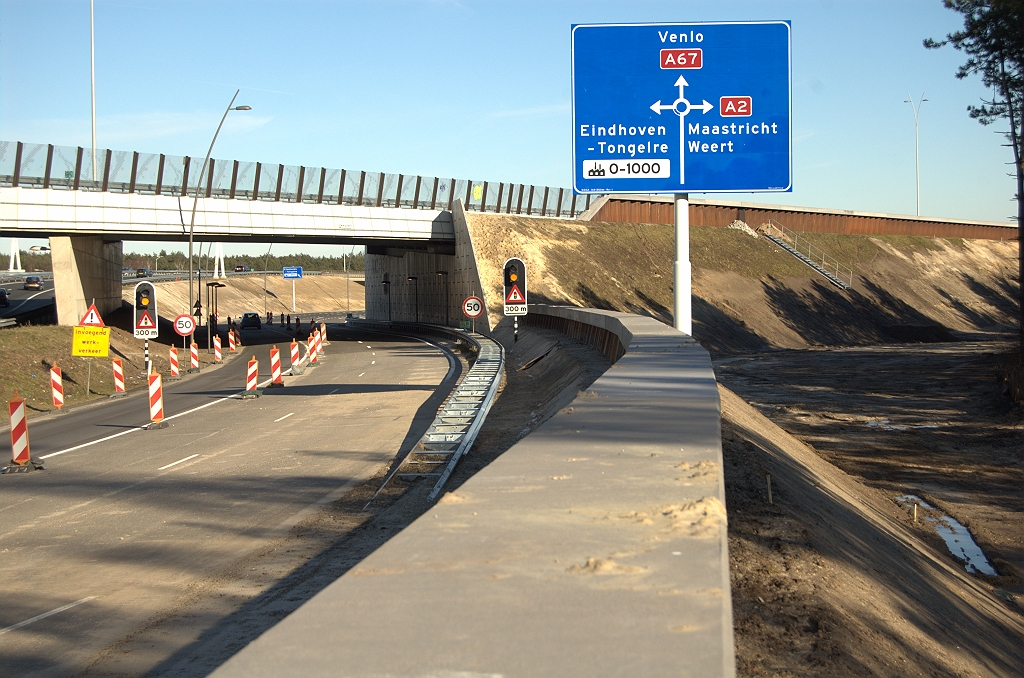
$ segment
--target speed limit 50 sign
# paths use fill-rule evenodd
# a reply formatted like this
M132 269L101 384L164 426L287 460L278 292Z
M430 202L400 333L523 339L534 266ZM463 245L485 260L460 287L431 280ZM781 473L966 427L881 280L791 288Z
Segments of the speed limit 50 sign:
M195 320L192 316L185 314L181 314L176 317L174 321L174 328L177 334L183 337L189 336L194 333L196 326Z
M471 319L476 319L482 315L484 306L482 300L478 297L474 296L470 296L463 301L462 309L465 316Z

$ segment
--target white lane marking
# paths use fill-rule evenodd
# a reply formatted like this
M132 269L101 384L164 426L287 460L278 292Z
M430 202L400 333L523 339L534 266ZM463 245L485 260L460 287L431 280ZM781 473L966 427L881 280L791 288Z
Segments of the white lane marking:
M273 421L275 422L272 423L277 423L284 420L291 416L292 416L296 413L292 412L279 418Z
M358 343L362 344L363 342L361 340L357 340L358 342Z
M371 355L375 356L375 352L372 352Z
M12 631L48 617L59 613L96 598L96 596L90 596L31 618L7 627L0 630L0 635Z
M376 361L371 361L371 365L374 365Z
M24 299L21 303L14 307L9 309L9 312L13 312L22 306L28 301L33 299L38 296L48 291L52 292L55 290L45 290L45 289Z
M340 389L341 388L337 388L328 393L328 395L329 395L337 393Z
M99 443L103 442L131 433L139 430L143 430L146 427L135 427L109 436L85 443L50 454L41 456L40 459L45 459L73 451Z
M158 471L161 471L177 465L189 460L190 460L199 456L199 454L197 453L182 459L159 468Z
M365 372L363 373L361 373L360 376L359 374L357 378L360 377L364 376Z

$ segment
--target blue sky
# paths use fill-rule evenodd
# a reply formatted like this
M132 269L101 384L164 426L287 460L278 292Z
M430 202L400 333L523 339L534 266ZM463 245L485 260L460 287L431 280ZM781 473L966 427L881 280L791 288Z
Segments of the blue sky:
M236 88L252 112L230 114L213 155L219 158L567 186L571 183L570 26L574 23L789 19L793 27L794 192L728 195L722 198L913 215L915 210L914 121L907 95L928 97L920 115L921 207L923 215L1006 222L1015 211L1010 148L1002 147L1005 124L985 128L967 116L965 108L986 94L978 78L955 80L954 73L964 56L951 48L925 51L920 42L956 30L962 22L938 0L840 1L652 1L551 0L536 2L389 0L373 2L95 0L98 147L203 156L217 122ZM0 0L0 140L89 146L90 142L89 0ZM152 243L125 246L149 251Z

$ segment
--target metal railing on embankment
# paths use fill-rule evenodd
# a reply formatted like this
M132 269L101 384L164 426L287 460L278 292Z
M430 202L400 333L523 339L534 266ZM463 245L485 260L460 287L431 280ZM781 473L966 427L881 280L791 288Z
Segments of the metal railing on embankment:
M477 349L477 357L469 371L451 393L425 433L399 464L395 465L374 497L395 477L417 478L422 477L437 478L429 496L430 501L436 499L461 458L468 453L476 439L495 398L504 371L504 349L495 341L482 335L443 326L409 323L385 323L360 320L357 326L390 333L437 337L469 343Z
M831 282L842 289L847 289L853 285L853 273L851 268L843 264L807 239L798 232L790 230L774 219L769 219L765 235L813 268L818 271Z
M94 159L91 148L0 141L0 186L5 186L180 196L202 196L214 198L438 210L452 210L455 201L461 199L467 211L575 218L589 207L592 196L577 196L569 188L429 176L409 175L231 160L212 159L206 171L202 171L203 158L98 149Z

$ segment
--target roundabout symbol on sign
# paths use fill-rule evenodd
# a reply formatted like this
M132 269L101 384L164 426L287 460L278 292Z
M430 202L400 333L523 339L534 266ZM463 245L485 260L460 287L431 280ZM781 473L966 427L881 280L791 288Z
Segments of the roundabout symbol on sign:
M483 312L483 301L478 297L472 296L465 299L462 306L463 312L467 318L475 319L481 316Z
M194 333L196 326L195 320L192 316L185 314L181 314L174 319L174 328L177 334L183 337L186 337Z

